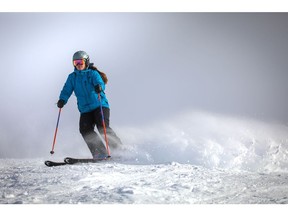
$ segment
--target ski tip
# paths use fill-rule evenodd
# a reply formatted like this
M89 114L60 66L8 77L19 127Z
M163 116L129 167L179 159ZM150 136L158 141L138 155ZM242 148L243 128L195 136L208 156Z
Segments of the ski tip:
M66 157L64 160L64 162L68 164L73 163L74 159L69 157Z
M45 161L44 164L49 167L59 166L66 165L66 163L64 162L59 162L49 161Z
M49 167L52 166L52 162L50 161L45 161L44 164Z

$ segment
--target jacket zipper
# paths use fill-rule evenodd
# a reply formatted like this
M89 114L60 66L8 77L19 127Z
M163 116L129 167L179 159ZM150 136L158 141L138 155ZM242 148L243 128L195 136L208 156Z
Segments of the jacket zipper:
M87 104L89 108L90 110L90 106L88 98L89 96L87 88L87 80L84 80L83 89L84 91L86 104Z

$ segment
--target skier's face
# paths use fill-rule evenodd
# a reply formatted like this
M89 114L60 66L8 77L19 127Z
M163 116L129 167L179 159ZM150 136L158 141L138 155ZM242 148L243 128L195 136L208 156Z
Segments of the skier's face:
M74 60L73 62L74 66L78 69L76 70L84 70L85 68L85 60L84 59L80 59L78 60Z
M80 65L79 63L78 65L76 65L77 70L84 70L85 68L85 64Z

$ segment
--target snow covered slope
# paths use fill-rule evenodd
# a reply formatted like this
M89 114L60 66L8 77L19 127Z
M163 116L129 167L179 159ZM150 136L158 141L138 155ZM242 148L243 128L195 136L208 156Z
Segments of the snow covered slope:
M199 166L187 164L180 164L175 162L164 164L141 165L120 163L111 161L102 163L85 165L68 165L60 167L47 168L41 159L34 159L32 160L0 160L1 166L0 170L1 174L0 181L1 192L0 197L0 203L71 203L145 203L151 204L160 203L231 203L288 203L288 189L287 185L288 179L288 173L262 173L242 171L232 171L217 169L210 169Z
M52 158L24 159L0 159L0 203L28 203L60 203L127 204L133 203L142 204L157 204L224 203L276 203L283 203L288 204L288 171L287 166L288 140L287 136L288 131L286 126L220 116L194 113L170 121L150 125L146 128L118 128L119 133L125 144L125 149L117 152L112 152L114 160L93 164L66 165L59 167L46 167L43 161ZM58 160L63 159L59 157L52 160Z

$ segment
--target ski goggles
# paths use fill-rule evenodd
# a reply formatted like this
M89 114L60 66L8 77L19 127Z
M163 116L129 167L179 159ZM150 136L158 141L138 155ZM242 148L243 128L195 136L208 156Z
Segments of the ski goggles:
M75 66L80 65L84 65L85 64L85 60L83 59L76 59L78 60L73 60L73 65Z

